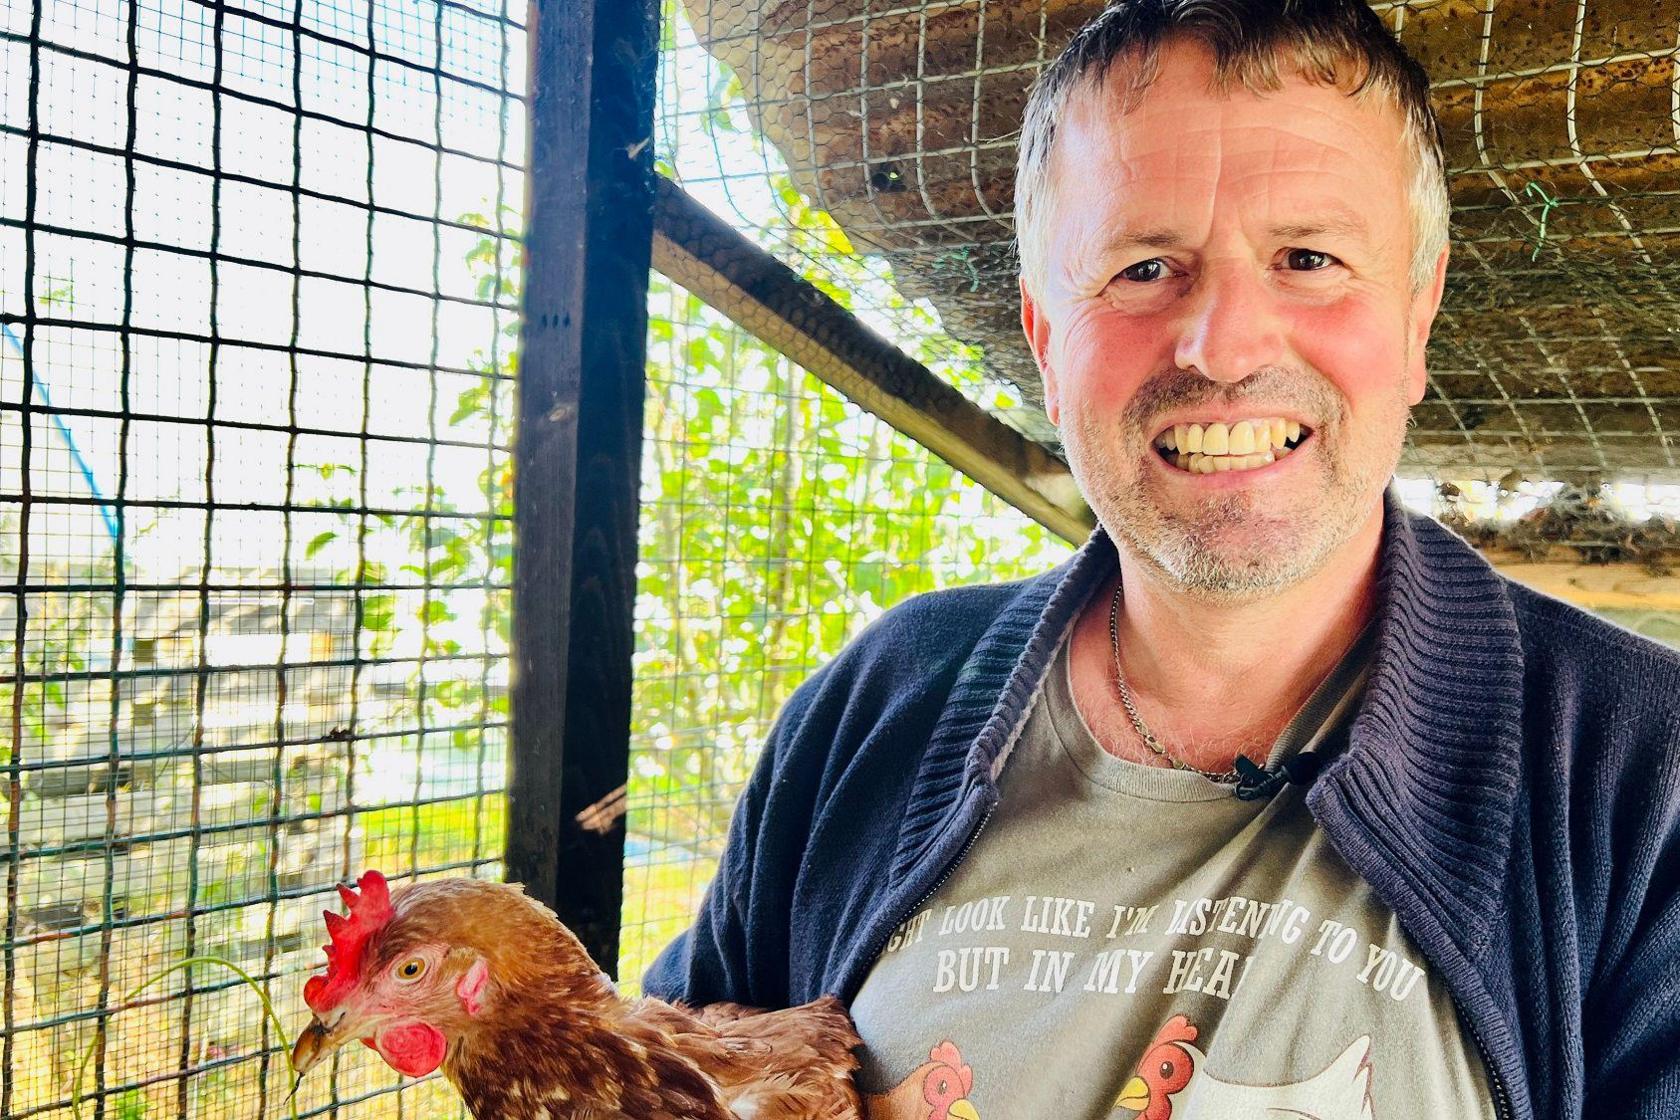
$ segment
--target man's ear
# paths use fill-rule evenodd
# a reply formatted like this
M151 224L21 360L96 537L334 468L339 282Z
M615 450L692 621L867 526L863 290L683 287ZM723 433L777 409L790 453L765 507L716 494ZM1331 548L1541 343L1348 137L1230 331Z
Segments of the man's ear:
M1050 326L1047 316L1032 296L1023 277L1018 277L1021 305L1022 327L1042 378L1046 414L1052 424L1059 424L1059 398L1055 375L1049 362Z
M1444 246L1436 261L1432 279L1428 285L1413 295L1409 311L1407 328L1410 346L1410 362L1406 372L1409 404L1416 405L1423 399L1427 385L1426 350L1431 328L1442 301L1450 248Z

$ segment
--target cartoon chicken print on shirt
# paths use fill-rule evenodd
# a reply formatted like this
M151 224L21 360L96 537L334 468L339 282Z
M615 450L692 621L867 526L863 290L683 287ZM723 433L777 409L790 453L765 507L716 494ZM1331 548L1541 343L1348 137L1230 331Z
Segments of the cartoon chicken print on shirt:
M929 1061L922 1064L894 1088L884 1093L867 1095L864 1099L869 1120L979 1120L979 1113L967 1097L973 1086L973 1071L964 1061L956 1045L947 1039L932 1048Z
M1282 1085L1248 1085L1217 1080L1204 1070L1205 1055L1192 1044L1199 1031L1183 1014L1170 1019L1159 1031L1115 1102L1115 1110L1128 1110L1144 1120L1374 1120L1370 1091L1369 1035L1356 1039L1324 1071L1304 1081Z

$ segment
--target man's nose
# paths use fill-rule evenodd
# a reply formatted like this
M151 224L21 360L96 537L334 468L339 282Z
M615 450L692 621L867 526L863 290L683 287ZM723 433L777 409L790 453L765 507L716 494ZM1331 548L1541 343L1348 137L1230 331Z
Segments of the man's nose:
M1182 369L1194 369L1215 382L1237 382L1265 367L1285 364L1287 347L1282 317L1266 278L1247 263L1223 262L1203 272L1186 298L1175 353L1176 365Z

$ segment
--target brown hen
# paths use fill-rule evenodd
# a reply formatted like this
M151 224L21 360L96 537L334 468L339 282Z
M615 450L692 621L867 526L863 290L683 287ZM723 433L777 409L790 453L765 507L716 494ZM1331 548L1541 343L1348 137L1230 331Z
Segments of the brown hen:
M792 1009L764 1012L722 1003L698 1011L652 999L625 1001L569 929L517 886L464 879L425 881L391 891L378 871L361 878L359 894L340 886L350 916L328 913L328 970L307 982L304 996L315 1017L294 1045L292 1061L300 1076L341 1044L359 1038L401 1073L421 1077L441 1067L479 1120L859 1120L861 1105L852 1082L858 1038L842 1005L830 996Z

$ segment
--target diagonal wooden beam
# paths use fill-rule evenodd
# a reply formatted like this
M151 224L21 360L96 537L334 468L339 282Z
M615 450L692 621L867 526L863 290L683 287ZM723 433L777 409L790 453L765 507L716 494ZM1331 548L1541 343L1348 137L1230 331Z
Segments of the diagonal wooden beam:
M656 187L653 254L655 268L867 410L874 413L1057 534L1074 543L1082 543L1096 523L1064 463L1045 448L996 419L852 315L838 303L712 213L663 176Z

